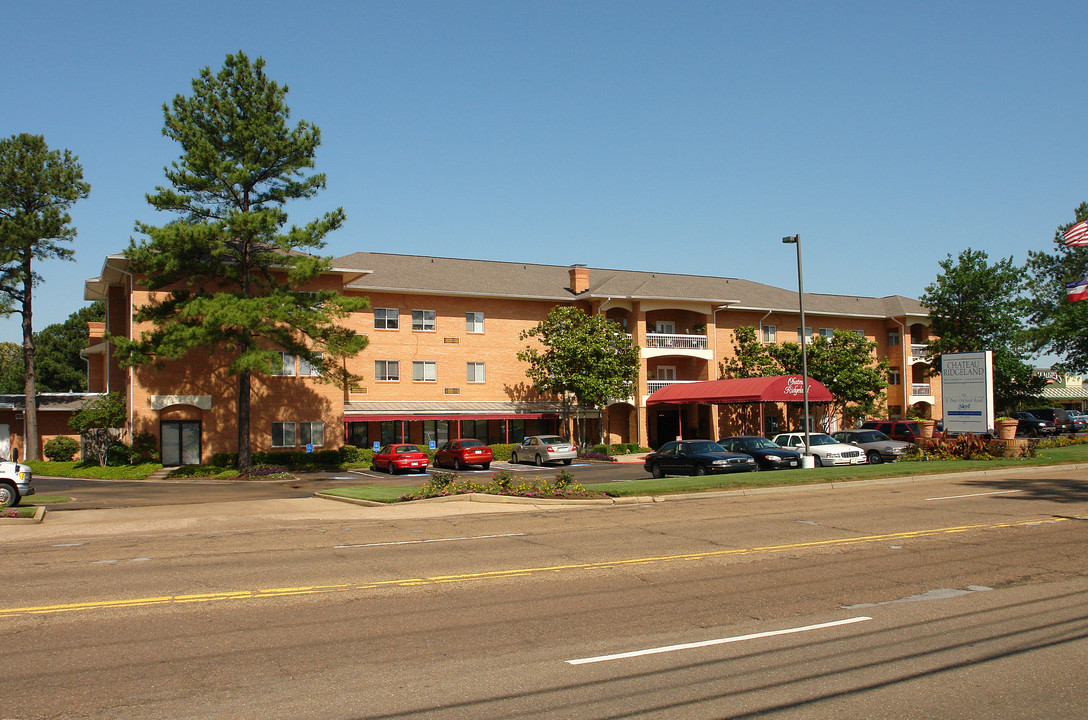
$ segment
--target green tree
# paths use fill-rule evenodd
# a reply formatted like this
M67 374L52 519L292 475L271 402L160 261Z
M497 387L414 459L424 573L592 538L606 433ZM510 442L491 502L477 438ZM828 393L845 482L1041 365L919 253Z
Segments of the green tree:
M1027 313L1030 327L1031 347L1036 352L1048 352L1059 356L1061 366L1067 371L1085 373L1088 369L1088 302L1069 302L1065 287L1066 283L1088 277L1088 246L1067 247L1062 238L1062 233L1077 222L1088 219L1088 203L1082 203L1075 209L1075 221L1058 228L1055 234L1053 252L1029 251L1026 267L1029 277L1027 285L1030 299Z
M319 129L303 120L291 128L285 99L288 89L267 78L261 57L252 62L243 52L228 56L218 74L205 67L192 84L192 96L176 95L171 106L164 104L164 135L180 144L182 156L164 171L171 187L159 187L146 198L155 209L180 215L164 226L135 225L147 238L131 242L125 254L146 289L167 291L165 299L138 308L135 319L153 326L134 341L114 338L121 358L129 364L148 363L158 358L177 359L199 347L230 362L228 372L238 378L237 422L239 470L251 468L250 403L252 375L272 373L282 350L303 357L338 382L341 357L355 355L366 346L367 338L337 326L337 320L368 306L366 298L347 298L332 290L305 291L309 283L331 267L328 259L308 254L324 247L324 237L344 223L344 211L338 208L300 227L287 227L286 202L311 198L326 185L324 174L309 174L320 139Z
M50 325L36 334L39 390L45 392L85 392L87 387L87 365L80 352L87 347L89 322L102 321L104 317L104 303L96 302L71 314L64 322Z
M760 343L755 326L739 326L734 331L734 356L723 360L719 365L722 378L745 378L774 376L784 374L781 365L771 353L776 346Z
M850 330L835 330L831 338L820 335L805 343L808 375L825 386L833 397L832 412L841 415L846 423L859 416L872 414L883 402L888 384L889 362L884 358L877 360L875 353L878 344ZM771 352L786 374L800 374L802 370L801 348L798 343L787 342L779 346L771 346Z
M1026 360L1030 355L1029 336L1022 319L1029 312L1023 293L1026 276L1010 257L991 264L986 253L967 248L954 261L950 253L939 265L943 271L932 284L927 285L920 299L930 310L931 329L937 338L929 343L933 374L939 374L941 355L945 353L993 351L993 363L995 404L1001 408L1014 407L1035 397L1042 388L1042 379L1033 376L1031 366Z
M23 370L23 355L22 348L16 343L3 341L0 345L0 394L18 394L23 392L25 388L25 378Z
M588 315L576 306L556 306L546 319L520 334L520 340L537 339L542 347L530 345L517 353L517 359L528 364L526 374L540 392L558 395L563 405L564 415L569 417L572 397L580 408L602 408L611 400L630 397L637 379L639 367L639 351L619 325L602 315ZM584 444L584 425L576 430Z
M22 321L25 410L25 444L27 461L40 459L36 396L37 392L33 315L33 289L42 279L34 269L35 262L53 259L72 260L75 252L69 245L76 235L68 210L78 200L89 195L90 185L83 180L83 170L76 157L68 150L49 150L42 136L23 133L0 141L0 314L20 313Z
M117 429L123 427L126 417L126 409L124 397L118 393L111 393L97 397L87 403L69 419L69 426L85 439L91 454L96 458L100 466L106 466L109 448L115 443L118 434Z

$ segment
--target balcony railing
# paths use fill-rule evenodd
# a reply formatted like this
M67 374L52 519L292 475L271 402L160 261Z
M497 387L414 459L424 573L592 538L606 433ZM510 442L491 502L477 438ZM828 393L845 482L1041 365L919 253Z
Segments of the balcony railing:
M928 396L932 395L931 383L912 383L912 395L917 396Z
M706 335L665 334L659 333L646 333L646 348L667 349L705 350L709 347Z
M670 385L683 383L698 382L696 381L672 380L649 380L647 383L647 389L650 394L665 387Z
M910 358L911 362L924 362L928 361L930 352L929 347L925 344L911 343L910 348Z

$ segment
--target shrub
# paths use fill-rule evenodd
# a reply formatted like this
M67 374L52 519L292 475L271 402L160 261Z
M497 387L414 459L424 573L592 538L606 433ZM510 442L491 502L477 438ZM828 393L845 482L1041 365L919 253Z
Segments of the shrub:
M572 473L565 469L562 469L556 475L554 485L557 489L562 489L571 486L574 482L574 477Z
M518 444L499 443L490 445L493 453L493 459L496 461L509 461L511 456L511 452Z
M237 467L238 455L235 453L220 452L212 454L211 463L212 465L218 468L233 468Z
M119 443L110 446L106 452L106 466L118 466L131 464L131 454L129 446Z
M45 443L44 449L44 453L47 459L56 462L69 462L80 449L79 443L75 440L66 436L55 436Z
M148 432L135 434L132 441L130 457L130 462L133 464L156 461L158 460L158 442L155 436Z

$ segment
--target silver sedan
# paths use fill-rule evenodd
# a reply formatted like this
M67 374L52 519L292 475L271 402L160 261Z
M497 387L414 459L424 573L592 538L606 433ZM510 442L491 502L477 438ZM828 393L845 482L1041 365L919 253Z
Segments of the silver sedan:
M553 435L542 435L538 436L527 436L511 451L511 463L532 462L539 466L551 462L559 461L568 466L577 456L578 452L576 446L560 437Z

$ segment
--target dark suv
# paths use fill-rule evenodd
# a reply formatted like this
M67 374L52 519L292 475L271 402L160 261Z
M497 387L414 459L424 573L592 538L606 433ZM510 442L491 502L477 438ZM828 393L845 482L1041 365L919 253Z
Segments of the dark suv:
M1026 411L1014 411L1009 413L1009 416L1019 421L1016 432L1017 435L1026 435L1030 437L1038 437L1041 435L1054 435L1057 431L1054 422L1037 417L1031 413Z
M878 421L868 421L862 424L861 429L874 429L885 434L892 439L904 442L915 443L921 436L921 430L919 424L912 420L880 420Z
M1071 419L1063 408L1033 408L1024 411L1040 419L1053 422L1058 433L1070 433L1074 432L1074 425Z

